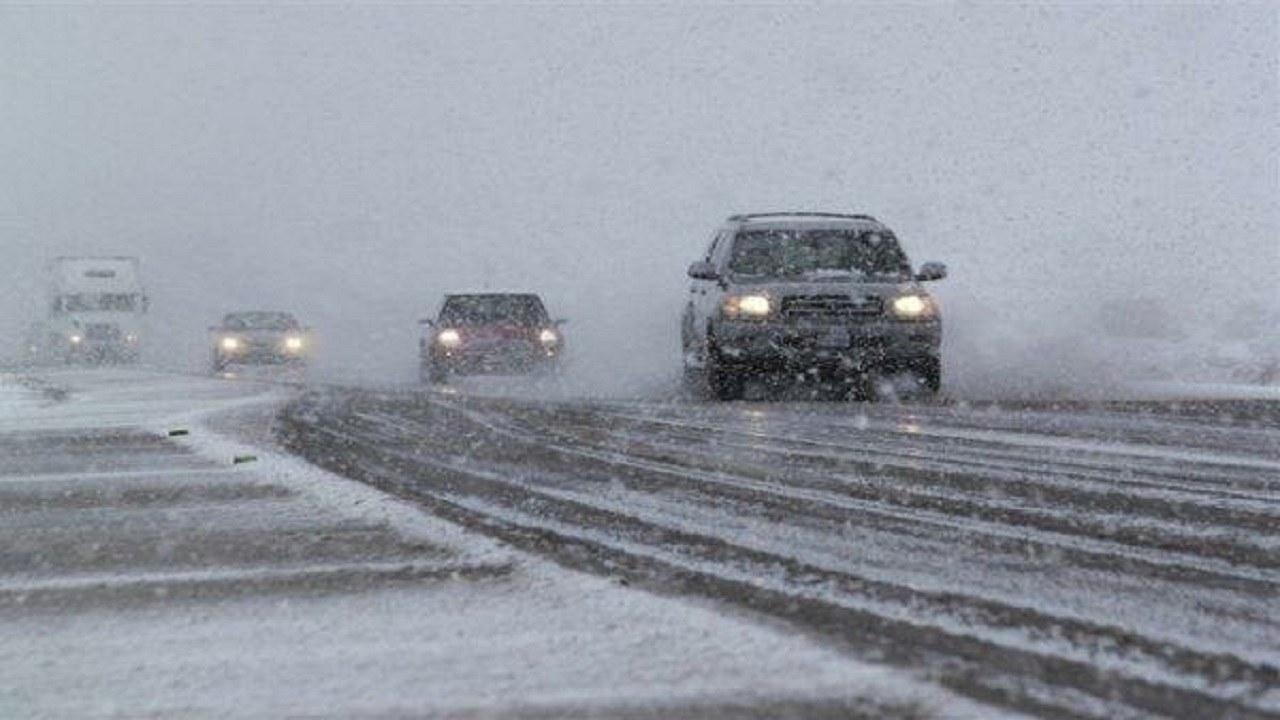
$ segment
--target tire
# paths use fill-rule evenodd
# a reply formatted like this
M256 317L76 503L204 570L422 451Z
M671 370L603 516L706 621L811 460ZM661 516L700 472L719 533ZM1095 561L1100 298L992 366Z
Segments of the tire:
M707 370L707 382L712 398L721 401L732 401L741 400L745 393L746 380L742 373L711 363Z
M707 399L707 392L705 373L700 369L691 367L686 364L683 368L681 379L681 391L684 397L696 400Z
M941 362L939 358L930 358L918 362L914 368L917 374L920 378L922 388L928 392L935 395L941 391Z
M441 385L446 383L448 379L448 371L433 364L429 363L425 363L420 366L420 378L423 383L433 385Z
M216 374L225 371L229 364L229 361L216 354L212 356L210 367L211 369L211 374Z

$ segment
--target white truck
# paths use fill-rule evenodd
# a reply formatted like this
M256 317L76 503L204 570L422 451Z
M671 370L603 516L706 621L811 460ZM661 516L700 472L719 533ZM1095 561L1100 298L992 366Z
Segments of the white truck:
M139 359L143 335L143 321L149 301L141 282L138 259L134 257L57 257L49 263L48 312L46 319L32 326L28 346L33 361L72 363L132 363Z

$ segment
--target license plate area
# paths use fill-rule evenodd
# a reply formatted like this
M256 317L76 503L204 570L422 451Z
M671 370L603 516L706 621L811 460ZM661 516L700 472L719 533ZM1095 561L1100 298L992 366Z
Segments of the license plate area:
M817 347L825 349L845 349L849 347L851 343L851 335L847 329L839 328L832 328L821 333L817 340Z

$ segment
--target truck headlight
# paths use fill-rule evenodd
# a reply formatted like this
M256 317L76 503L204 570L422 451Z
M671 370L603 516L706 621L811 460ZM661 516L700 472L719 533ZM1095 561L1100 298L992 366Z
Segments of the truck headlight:
M543 329L539 334L538 339L541 344L547 347L553 347L559 343L559 337L553 330L547 329Z
M285 348L290 351L295 352L301 351L304 346L303 338L299 336L288 336L285 340Z
M723 314L729 318L762 318L768 316L772 311L772 303L768 296L761 294L749 294L745 295L730 295L725 298L722 307Z
M73 345L77 345L81 344L83 340L82 336L77 334L73 334L68 337L68 341Z
M462 343L462 338L460 333L454 329L443 329L436 335L436 342L442 347L449 349L453 349L459 347Z
M936 307L933 301L929 296L921 294L911 294L897 297L892 301L891 306L894 315L900 319L914 320L932 317L936 314Z
M227 336L221 339L219 343L222 350L235 352L240 349L241 345L239 338Z

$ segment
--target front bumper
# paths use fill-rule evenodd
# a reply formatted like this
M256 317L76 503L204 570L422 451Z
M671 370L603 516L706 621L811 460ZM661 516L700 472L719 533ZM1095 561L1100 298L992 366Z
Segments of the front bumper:
M457 374L487 374L526 373L553 366L559 361L561 349L551 349L530 345L520 344L486 348L461 348L449 350L437 347L432 350L426 360L435 367Z
M307 361L307 353L303 350L290 350L286 348L273 346L248 346L232 350L219 347L214 349L215 357L221 363L254 364L299 364Z
M939 355L942 332L941 320L903 321L878 319L856 322L797 323L776 321L742 321L720 320L713 323L711 329L715 359L718 363L764 369L788 370L828 367L858 370L910 365L925 359L936 359Z
M137 343L113 342L95 342L88 341L68 346L67 359L71 362L129 362L137 360L140 352Z

